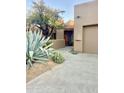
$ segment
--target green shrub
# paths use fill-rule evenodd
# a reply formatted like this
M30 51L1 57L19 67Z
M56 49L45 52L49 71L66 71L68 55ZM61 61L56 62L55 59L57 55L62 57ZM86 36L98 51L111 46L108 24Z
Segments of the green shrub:
M54 62L59 64L63 63L65 59L64 58L62 54L58 51L54 51L51 56L51 58Z
M75 55L79 53L75 51L74 51L73 47L69 52Z

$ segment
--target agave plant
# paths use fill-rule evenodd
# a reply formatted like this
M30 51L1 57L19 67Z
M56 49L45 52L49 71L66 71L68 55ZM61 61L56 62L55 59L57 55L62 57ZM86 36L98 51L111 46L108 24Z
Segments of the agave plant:
M26 43L27 48L26 53L26 63L30 65L31 67L32 65L32 63L35 62L40 62L40 63L48 61L49 55L50 55L50 51L54 50L50 47L54 44L51 42L52 43L48 43L50 38L51 37L45 38L46 37L42 36L42 32L38 31L33 31L35 32L29 31L27 32L26 33L27 40Z

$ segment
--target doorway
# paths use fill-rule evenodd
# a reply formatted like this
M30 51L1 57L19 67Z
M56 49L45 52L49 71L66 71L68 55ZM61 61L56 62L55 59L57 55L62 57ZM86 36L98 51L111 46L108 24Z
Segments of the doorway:
M73 46L73 38L74 40L73 36L74 38L73 34L73 30L67 31L65 29L64 33L65 45L66 46Z

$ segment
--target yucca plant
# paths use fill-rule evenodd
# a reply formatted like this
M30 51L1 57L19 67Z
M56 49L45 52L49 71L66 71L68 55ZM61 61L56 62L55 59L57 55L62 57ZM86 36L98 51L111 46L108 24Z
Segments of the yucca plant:
M48 43L48 42L50 38L51 37L45 38L46 37L42 36L42 32L38 31L33 31L35 32L29 31L27 32L26 33L27 40L26 43L27 48L26 53L26 64L30 64L28 65L32 66L32 63L35 62L39 62L40 63L48 61L49 55L50 53L53 49L50 47L54 44L51 42L52 43Z

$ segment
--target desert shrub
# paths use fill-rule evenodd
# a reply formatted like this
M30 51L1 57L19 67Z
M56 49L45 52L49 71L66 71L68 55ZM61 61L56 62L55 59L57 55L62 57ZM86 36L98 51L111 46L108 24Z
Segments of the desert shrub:
M73 47L69 52L75 55L79 53L75 51L74 51Z
M50 57L51 57L51 58L55 63L59 64L63 63L65 59L64 58L62 54L58 51L53 51Z

